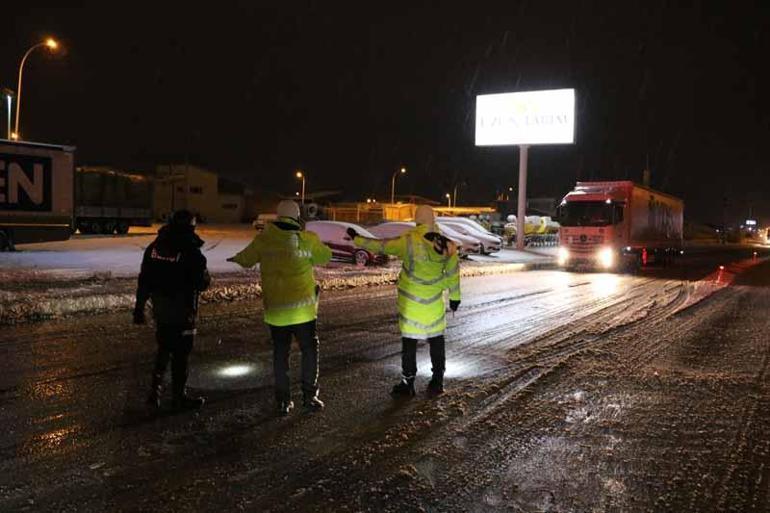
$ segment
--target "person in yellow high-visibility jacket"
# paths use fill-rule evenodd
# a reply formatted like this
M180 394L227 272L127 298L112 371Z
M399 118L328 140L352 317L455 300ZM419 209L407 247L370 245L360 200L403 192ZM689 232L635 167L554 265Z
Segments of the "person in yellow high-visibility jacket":
M444 291L448 291L450 307L453 312L459 307L461 299L459 273L459 263L456 245L438 232L433 208L422 205L417 208L415 219L417 226L395 239L378 240L361 237L351 228L348 232L355 244L372 252L395 255L403 261L398 280L398 301L399 325L402 336L402 379L390 392L395 396L415 396L414 382L417 370L416 351L418 340L428 340L432 366L432 378L428 386L429 394L439 394L444 391L443 380L445 369L445 345L444 332L446 325Z
M247 268L260 264L264 310L264 320L269 327L274 345L274 363L276 399L278 414L287 415L293 408L290 391L289 370L289 354L292 335L297 338L302 352L302 380L303 404L306 410L318 410L325 406L318 396L318 372L319 342L316 325L319 291L313 272L313 266L326 264L331 258L331 249L321 242L316 234L302 230L298 205L292 201L281 201L277 209L278 220L266 225L264 231L256 236L246 248L228 260Z

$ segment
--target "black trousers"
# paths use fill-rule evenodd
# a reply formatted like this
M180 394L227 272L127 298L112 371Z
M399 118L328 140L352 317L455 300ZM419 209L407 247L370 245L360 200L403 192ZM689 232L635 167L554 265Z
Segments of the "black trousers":
M408 380L415 378L417 371L416 355L418 340L404 337L402 340L402 369L403 377ZM445 340L443 335L428 339L433 375L437 377L444 377L446 358L445 353Z
M303 396L307 399L317 396L318 390L318 383L319 341L316 328L316 320L300 324L285 326L275 326L269 325L274 347L275 396L277 401L290 401L289 357L292 335L297 339L302 355L301 366L302 386Z
M158 390L162 383L163 377L170 360L172 369L172 390L175 397L185 396L185 389L188 376L188 360L193 346L194 336L194 329L187 326L159 325L156 328L156 338L158 346L153 373L153 389Z

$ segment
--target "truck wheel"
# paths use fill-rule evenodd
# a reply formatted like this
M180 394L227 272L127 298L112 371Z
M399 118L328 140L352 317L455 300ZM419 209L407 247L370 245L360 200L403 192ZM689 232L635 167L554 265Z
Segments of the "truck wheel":
M9 233L4 230L0 230L0 252L11 251L14 249L10 233Z
M101 226L101 230L100 230L102 234L111 235L115 233L115 229L116 225L114 221L108 220L102 222Z
M77 228L81 235L90 233L90 227L88 223L81 221L77 223Z
M119 234L124 235L128 233L129 231L129 224L125 222L119 222L116 227L116 232Z
M101 233L101 224L97 221L90 221L88 224L87 233L92 234L96 234Z

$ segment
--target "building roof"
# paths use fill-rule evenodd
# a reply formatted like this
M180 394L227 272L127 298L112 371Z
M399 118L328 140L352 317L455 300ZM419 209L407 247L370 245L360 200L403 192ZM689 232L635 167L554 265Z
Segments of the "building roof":
M76 148L75 146L64 145L60 145L26 141L19 141L3 139L0 139L0 143L28 147L42 148L55 149L70 152L74 152Z

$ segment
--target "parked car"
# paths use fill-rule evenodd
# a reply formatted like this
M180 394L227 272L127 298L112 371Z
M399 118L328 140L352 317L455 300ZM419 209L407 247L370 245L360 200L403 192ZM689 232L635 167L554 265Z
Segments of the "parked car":
M376 236L378 238L387 239L400 237L403 233L415 227L415 222L392 221L394 222L384 222L378 225L368 228L369 232Z
M454 222L459 223L465 225L474 230L480 231L483 233L495 238L498 238L502 244L503 237L499 235L492 232L478 222L472 219L464 217L458 217L442 216L437 219L437 221L441 222L445 221L450 222Z
M377 239L378 237L362 227L351 223L335 221L311 221L306 224L306 230L316 233L322 242L331 248L333 257L359 265L381 264L387 262L387 256L383 255L376 255L362 248L356 248L352 241L348 237L346 231L349 227L355 229L360 235L370 238Z
M447 220L441 217L437 219L438 223L442 228L447 227L462 234L479 240L480 244L479 252L482 254L487 254L500 251L502 244L501 238L497 236L476 228L472 225L467 224L453 220Z
M253 227L259 232L263 231L267 223L277 221L278 217L275 213L271 213L269 214L259 214L257 218L252 223Z
M470 236L462 234L448 226L439 226L439 229L442 234L457 244L460 256L465 256L470 253L479 253L481 245L479 240ZM393 238L398 237L406 231L415 227L415 222L410 222L395 221L393 222L386 222L376 226L369 228L369 231L379 238Z

